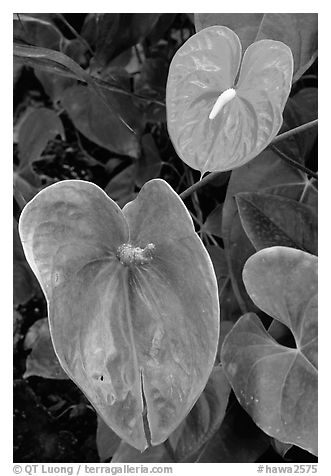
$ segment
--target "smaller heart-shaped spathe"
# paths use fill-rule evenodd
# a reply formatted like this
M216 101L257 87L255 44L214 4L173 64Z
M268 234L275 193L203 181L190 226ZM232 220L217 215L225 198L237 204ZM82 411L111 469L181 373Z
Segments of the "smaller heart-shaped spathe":
M239 167L257 156L274 139L282 124L282 113L291 89L293 70L293 57L290 48L281 42L272 40L261 40L249 46L244 54L241 65L241 44L237 35L227 27L213 26L200 31L191 37L176 53L172 60L169 71L166 94L167 118L168 132L178 155L187 164L203 174L208 171L225 171ZM239 79L235 81L240 68Z

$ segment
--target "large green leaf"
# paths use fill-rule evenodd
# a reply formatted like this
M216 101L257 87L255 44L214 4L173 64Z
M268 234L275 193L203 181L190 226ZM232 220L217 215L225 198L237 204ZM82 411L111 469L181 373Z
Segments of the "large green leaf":
M317 223L317 216L309 206L303 204L285 197L269 194L256 192L254 193L244 192L236 195L236 199L241 220L244 230L257 251L264 248L272 246L286 246L303 250L313 254L317 255L318 244Z
M20 169L22 169L26 166L39 159L48 142L53 139L58 135L64 140L65 138L65 132L61 120L53 110L45 108L38 108L31 112L26 118L22 124L19 131L18 144L20 163Z
M97 14L89 14L86 18L82 33L95 47L95 54L92 63L92 67L96 69L105 67L110 63L111 59L115 57L125 50L143 40L145 36L150 33L160 17L159 13L99 13Z
M243 315L224 339L221 358L225 372L240 403L261 429L271 436L285 443L294 444L314 454L317 454L317 264L318 258L303 251L285 247L271 247L259 251L248 260L244 268L243 277L247 291L257 306L290 329L296 342L296 348L290 348L279 344L268 334L259 318L253 312Z
M133 116L135 108L130 97L118 96L108 91L104 93L105 97L111 98L110 109L92 89L81 85L77 85L66 89L63 94L61 99L61 103L66 110L77 129L91 141L111 151L132 156L137 157L139 153L139 145L138 136L123 123L115 110L112 111L111 106L114 101L119 101L121 109L128 111L129 117Z
M313 62L317 56L317 36L318 22L316 13L211 13L209 14L199 13L195 15L195 23L197 31L215 25L223 25L228 27L235 31L239 37L242 43L244 51L254 42L263 39L271 39L281 41L290 47L292 51L294 59L294 74L293 81L296 81L309 67Z
M216 356L219 331L219 308L216 279L210 258L201 241L195 232L192 220L182 201L166 182L156 179L145 184L136 199L121 209L97 185L82 181L69 181L59 182L41 191L23 210L20 220L20 235L29 264L38 278L47 299L51 333L57 355L64 369L88 397L106 423L123 439L139 450L143 450L148 446L144 426L148 423L152 446L162 443L186 416L205 387Z
M53 22L51 16L53 14L20 14L16 17L14 17L13 32L15 40L28 44L52 49L59 50L61 44L65 39L60 31Z
M96 77L91 75L85 70L74 60L69 56L63 53L47 48L38 47L18 44L14 44L14 57L16 61L20 61L29 66L69 78L77 79L88 84L91 90L102 103L106 113L111 116L115 116L130 132L134 131L123 116L123 109L113 95L106 93L111 91L124 93L127 97L128 91L108 82L100 80ZM131 112L129 107L129 111L124 111L126 114Z
M301 191L298 196L298 200L305 186L305 179L302 173L288 165L283 161L271 150L267 149L255 159L241 167L232 171L223 208L222 223L222 230L225 253L228 264L229 273L233 289L243 313L256 310L245 289L242 279L242 272L245 262L255 251L241 224L235 197L240 192L255 192L262 191L266 188L275 187L279 187L277 194L283 194L284 187L289 187L291 191L292 185L301 187ZM274 193L269 189L268 193Z
M291 50L283 43L272 40L261 40L251 45L246 51L241 62L241 43L235 32L224 26L214 26L202 30L188 39L184 45L178 50L172 60L169 71L166 94L168 131L177 153L184 162L203 173L210 171L225 171L240 167L258 155L273 139L282 125L282 113L291 88L293 61ZM235 78L240 70L239 77Z
M314 120L318 117L318 88L305 88L289 98L284 110L284 121L280 133L287 131ZM314 127L298 134L290 135L287 139L282 141L277 144L277 148L285 153L295 160L304 164L317 138L318 127Z

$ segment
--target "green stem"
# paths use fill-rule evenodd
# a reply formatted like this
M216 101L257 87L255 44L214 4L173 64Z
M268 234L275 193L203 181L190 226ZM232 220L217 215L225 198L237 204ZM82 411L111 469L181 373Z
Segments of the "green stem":
M300 170L313 177L317 180L318 178L318 174L312 171L306 167L296 161L280 150L275 146L274 145L270 145L270 147L279 157L285 161L292 167Z
M198 182L195 183L182 192L179 196L184 200L194 192L207 184L211 182L222 174L224 172L212 172L203 178ZM317 125L318 119L312 121L302 125L278 135L272 141L269 145L270 146L279 142L286 139L291 136L305 131ZM317 174L306 168L304 168L306 173L316 178L317 178ZM295 161L291 165L297 168L302 170L302 166ZM288 158L286 155L286 159L288 162Z
M94 53L89 44L70 24L66 19L62 13L58 13L56 14L67 27L76 38L77 39L81 42L82 45L84 45L92 56L94 55Z
M291 136L305 131L308 130L313 127L317 126L318 122L318 119L311 121L295 128L285 132L277 136L272 140L271 144L275 144L280 141L284 140Z

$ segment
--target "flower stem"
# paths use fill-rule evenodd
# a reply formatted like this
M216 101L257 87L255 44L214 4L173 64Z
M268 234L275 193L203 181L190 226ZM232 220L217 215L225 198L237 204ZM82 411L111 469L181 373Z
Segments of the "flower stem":
M189 187L180 194L178 195L184 200L191 195L191 194L220 176L224 172L212 172L200 180ZM281 141L286 139L291 136L305 131L317 125L319 119L317 119L307 123L285 132L275 137L268 146L271 146ZM282 152L275 148L277 153L281 158L285 160L293 166L305 172L313 177L317 179L317 174L309 169L303 166L299 163L295 161Z

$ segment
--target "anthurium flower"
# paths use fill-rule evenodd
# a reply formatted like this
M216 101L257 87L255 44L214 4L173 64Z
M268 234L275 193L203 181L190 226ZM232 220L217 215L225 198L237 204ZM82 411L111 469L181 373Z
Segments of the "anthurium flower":
M179 157L190 166L204 173L208 171L224 171L239 167L257 156L274 139L282 124L282 113L290 92L293 72L293 57L290 48L281 42L272 40L261 40L249 45L242 59L242 49L240 41L235 32L225 26L213 26L202 30L188 39L176 53L170 65L166 92L167 124L170 137Z
M212 369L216 354L219 332L219 304L216 278L210 258L200 239L195 232L191 218L182 201L166 182L156 179L146 183L135 200L127 204L122 210L97 186L88 182L71 180L59 182L44 189L28 203L21 214L19 232L27 260L38 279L48 302L48 313L51 335L55 351L64 370L86 395L106 423L125 441L139 450L162 443L186 416L204 388Z

